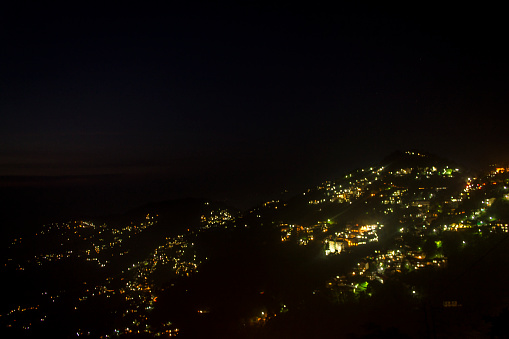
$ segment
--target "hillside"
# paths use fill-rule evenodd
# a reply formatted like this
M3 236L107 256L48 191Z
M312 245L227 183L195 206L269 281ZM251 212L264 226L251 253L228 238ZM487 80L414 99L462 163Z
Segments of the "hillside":
M244 212L211 201L192 199L169 201L147 205L125 214L102 219L80 220L47 224L32 235L12 240L3 261L2 276L7 277L8 288L4 288L0 322L6 336L39 335L108 337L117 336L137 337L174 336L193 338L204 334L215 337L324 337L329 336L372 337L495 336L504 331L509 295L501 286L509 282L502 269L508 264L507 246L509 226L509 168L493 166L476 176L457 164L426 153L413 150L391 154L379 163L333 178L290 198L268 201Z

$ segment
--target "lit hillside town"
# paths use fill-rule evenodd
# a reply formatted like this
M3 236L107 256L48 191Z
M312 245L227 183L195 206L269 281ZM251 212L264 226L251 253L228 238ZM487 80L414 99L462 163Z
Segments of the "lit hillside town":
M241 336L253 333L263 334L295 314L316 303L338 307L378 301L385 286L399 285L399 294L410 305L433 305L435 314L442 314L444 309L467 309L469 300L457 291L450 293L445 289L433 296L422 283L425 276L440 276L456 269L458 258L468 258L473 248L483 247L483 242L504 241L509 230L509 166L492 166L483 173L474 174L429 154L414 151L389 156L382 165L352 171L339 179L328 180L293 197L268 201L244 212L209 201L197 200L187 201L193 208L182 205L168 208L157 204L123 217L100 220L73 220L42 225L34 234L12 239L2 266L2 276L10 276L24 284L10 287L14 292L3 305L0 322L6 333L16 336L35 335L57 332L64 337L85 336L101 338L149 336L154 337L192 336L194 330L187 322L206 327L221 323L228 324L228 330ZM288 289L289 279L303 279L294 290ZM190 218L179 218L187 212Z

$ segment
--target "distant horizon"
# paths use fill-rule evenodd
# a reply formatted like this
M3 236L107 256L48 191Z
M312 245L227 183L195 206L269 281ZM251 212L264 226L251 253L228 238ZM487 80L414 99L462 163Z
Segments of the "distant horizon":
M42 176L4 175L0 177L0 188L3 192L3 209L5 214L14 209L30 211L32 220L53 220L51 218L98 217L125 213L132 209L152 203L189 198L204 199L221 202L243 211L247 210L265 201L280 198L285 189L290 192L286 195L296 194L303 190L328 180L336 180L345 174L363 166L352 165L347 169L343 169L334 176L321 175L295 176L274 175L267 172L261 173L258 177L254 177L254 173L242 173L228 178L227 172L220 177L213 175L182 178L169 178L162 175L158 177L130 174L100 174L78 175ZM402 150L396 150L377 159L364 159L365 167L375 165L391 154ZM477 163L477 168L466 168L475 172L490 164L482 165ZM439 154L431 154L452 162L459 163L454 159L448 159ZM29 220L31 216L23 216Z

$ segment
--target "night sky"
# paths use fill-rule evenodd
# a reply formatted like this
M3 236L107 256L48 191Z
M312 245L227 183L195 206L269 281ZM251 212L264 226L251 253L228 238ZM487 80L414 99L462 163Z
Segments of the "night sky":
M407 7L393 7L297 5L293 2L273 2L269 5L251 1L240 4L221 2L213 5L195 2L161 7L93 7L82 1L83 7L32 7L27 4L17 9L1 8L0 20L0 187L10 194L35 187L45 200L57 194L67 195L67 206L80 213L107 212L153 200L191 196L206 196L244 207L273 196L285 188L296 189L339 176L352 169L372 164L395 150L417 148L471 166L509 161L509 140L507 130L509 58L507 54L507 21L499 7L441 8L422 3Z

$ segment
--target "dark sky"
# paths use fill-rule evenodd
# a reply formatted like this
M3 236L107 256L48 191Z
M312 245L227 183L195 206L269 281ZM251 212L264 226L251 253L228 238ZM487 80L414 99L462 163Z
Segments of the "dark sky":
M396 149L419 148L470 166L509 159L509 141L507 130L509 58L506 51L508 27L500 7L463 8L423 7L393 7L297 5L293 2L273 2L269 5L249 1L236 4L221 2L213 5L196 2L160 7L86 7L31 7L27 4L18 9L2 8L0 32L0 175L4 186L88 187L97 190L107 182L110 190L125 195L139 194L138 201L190 195L210 196L243 205L271 195L285 187L307 186L379 160Z

